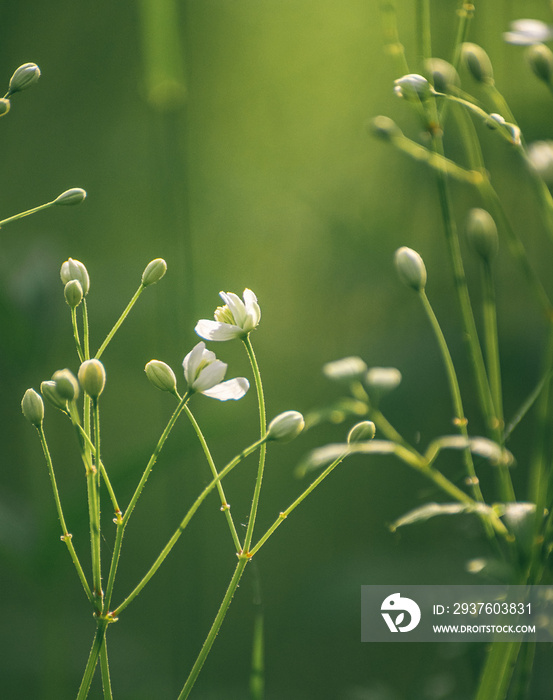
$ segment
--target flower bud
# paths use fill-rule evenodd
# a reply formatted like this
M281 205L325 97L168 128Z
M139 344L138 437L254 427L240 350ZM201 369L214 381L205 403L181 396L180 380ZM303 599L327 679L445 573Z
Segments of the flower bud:
M55 384L56 391L61 398L69 401L76 400L78 397L80 392L79 388L79 384L76 378L69 369L63 369L55 372L52 377L52 380Z
M362 421L352 427L348 434L347 439L348 444L371 440L374 438L376 431L376 425L371 421Z
M386 116L381 115L372 119L369 125L370 129L374 135L384 140L388 141L397 136L401 136L402 132L393 120Z
M67 406L67 400L60 395L57 389L56 382L52 380L50 381L43 381L40 388L43 396L51 405L60 410L66 410Z
M477 82L484 83L491 85L494 83L493 72L493 68L490 60L486 52L478 45L471 43L464 43L462 46L462 58L467 68L473 77Z
M176 378L174 373L170 366L161 361L156 360L152 360L145 365L145 370L148 380L157 388L162 391L168 391L172 393L176 393Z
M44 416L44 405L41 396L33 389L29 388L25 393L21 403L22 410L23 414L28 421L36 427L39 428L42 424Z
M531 166L547 184L553 184L553 140L544 140L542 141L535 141L528 146L527 153L528 161Z
M486 210L479 208L474 208L470 210L467 221L467 236L474 250L480 257L486 261L490 261L497 254L499 242L498 237L497 228L493 218Z
M284 442L290 441L298 436L303 430L305 424L302 414L296 411L291 410L282 413L275 417L269 424L267 434L267 440L274 440Z
M368 370L365 380L366 385L369 391L370 396L374 400L378 399L394 390L401 383L402 377L401 373L397 368L389 367L373 367Z
M438 58L429 58L426 63L426 67L432 76L433 85L436 90L441 93L450 93L460 86L460 79L456 69L453 65L442 59Z
M151 261L146 267L142 275L142 285L145 287L157 283L165 274L167 270L167 264L162 258L158 258Z
M408 74L394 81L394 91L398 96L410 101L426 101L434 92L434 91L428 80L421 75L417 74Z
M400 279L408 286L419 292L425 289L427 277L426 269L423 261L420 255L415 251L407 247L401 247L395 252L394 261Z
M548 85L550 85L553 74L553 52L543 44L535 44L527 48L526 57L531 68L535 75L541 80Z
M105 369L102 363L96 359L91 359L82 363L79 369L78 374L79 383L84 391L93 399L97 399L104 389L106 377Z
M77 205L83 202L87 195L86 191L81 188L71 188L58 196L53 202L53 204L60 205L70 206L71 205Z
M6 98L0 98L0 117L5 115L9 112L11 105L10 100Z
M61 265L60 276L62 281L65 285L72 280L76 280L80 283L84 296L87 296L90 286L90 282L88 272L84 264L79 261L70 258Z
M16 69L10 80L9 85L8 95L27 89L37 82L41 74L39 67L33 63L25 63Z
M83 290L81 285L78 280L74 279L69 281L65 286L64 290L64 294L66 302L71 308L76 308L81 302L83 298Z
M322 369L326 377L334 381L342 381L349 382L362 379L367 370L367 364L359 357L353 356L343 358L339 360L330 362L325 364Z

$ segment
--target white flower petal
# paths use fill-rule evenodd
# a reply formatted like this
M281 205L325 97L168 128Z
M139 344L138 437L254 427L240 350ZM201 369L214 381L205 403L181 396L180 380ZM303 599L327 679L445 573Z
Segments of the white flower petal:
M186 356L183 361L183 366L185 378L189 385L193 383L196 378L197 371L202 361L203 354L206 349L205 347L205 343L199 342Z
M220 292L221 297L229 308L234 318L235 324L241 328L243 328L246 320L246 309L243 301L235 293L229 292L226 293Z
M238 377L226 381L216 385L209 389L201 392L206 396L217 399L221 401L232 400L237 400L243 397L247 392L250 386L248 380L243 377Z
M191 385L191 388L200 392L210 389L223 380L227 370L227 364L226 364L219 360L214 360L203 368Z
M243 295L246 312L246 321L244 326L244 330L251 331L259 324L261 316L261 311L255 294L252 290L245 288Z
M205 319L202 319L196 324L195 331L198 335L206 340L215 341L226 341L243 336L244 332L243 329L235 325L218 322Z

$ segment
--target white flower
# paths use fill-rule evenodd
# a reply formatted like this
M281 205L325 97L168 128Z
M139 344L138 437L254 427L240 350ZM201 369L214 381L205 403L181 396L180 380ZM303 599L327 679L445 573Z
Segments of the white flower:
M206 349L205 343L200 341L183 360L184 375L190 390L201 393L207 396L223 401L231 399L237 400L243 397L249 389L249 381L243 377L223 381L228 365L217 359L215 353Z
M195 330L198 335L206 340L217 341L224 341L236 338L243 338L259 324L261 316L261 312L255 293L245 288L243 295L243 301L236 294L229 292L219 292L226 305L217 308L214 315L216 320L201 319L196 325Z
M551 40L553 37L553 28L542 21L531 19L519 19L510 24L511 31L504 33L503 37L506 42L512 44L526 46Z

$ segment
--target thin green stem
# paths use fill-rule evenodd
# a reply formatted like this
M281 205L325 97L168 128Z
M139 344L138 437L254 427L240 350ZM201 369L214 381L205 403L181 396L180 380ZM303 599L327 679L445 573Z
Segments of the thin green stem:
M53 464L43 428L42 425L37 428L44 456L47 464L58 517L62 531L62 535L61 539L66 545L86 595L90 602L94 605L94 599L78 557L72 542L72 536L68 531L64 515L56 479Z
M258 470L245 538L244 539L243 551L247 553L252 541L261 489L266 455L266 443L262 442L260 449ZM256 386L259 410L260 434L261 441L266 437L266 414L262 383L259 368L251 342L249 335L243 341L248 355L254 376Z
M505 700L513 672L521 646L521 641L517 642L494 642L491 646L484 666L475 700Z
M170 552L186 528L193 516L207 496L215 489L217 484L245 458L263 444L263 440L260 439L251 445L234 458L231 462L224 467L219 473L204 489L196 499L193 504L189 509L175 532L169 540L146 574L135 588L120 605L116 606L113 615L120 614L137 596L151 579ZM248 558L247 554L239 554L240 558Z
M86 360L90 359L90 352L89 331L88 312L86 298L83 298L81 305L82 309L83 327L83 351L84 359Z
M346 454L336 459L299 495L287 509L281 512L273 524L267 530L251 550L251 556L257 553L266 542L284 521L301 503L344 459Z
M105 640L106 631L109 623L108 619L100 618L97 622L97 627L93 643L77 696L77 700L85 700L88 695L100 653Z
M99 490L101 483L101 470L99 466L101 460L100 437L100 421L99 402L96 398L93 402L94 437L94 449L95 463L97 475L97 485Z
M33 214L53 206L55 202L51 200L51 202L46 203L25 211L12 216L0 221L0 227L12 222Z
M400 41L397 26L397 14L394 1L389 0L384 0L380 2L380 10L382 19L384 40L385 40L385 50L395 61L397 70L399 75L408 74L410 70L406 59L404 47Z
M220 481L216 482L221 504L221 511L224 512L235 548L238 554L242 550L242 546L240 542L232 516L230 510L230 505L227 501L223 487ZM213 477L215 478L218 476L218 472L206 441L198 423L189 408L185 405L184 409L197 435L207 460Z
M420 38L420 53L423 61L425 61L432 57L431 36L430 5L429 0L417 0L417 13L419 28L418 34Z
M535 295L547 318L553 318L553 307L547 293L529 260L524 246L518 234L512 226L506 214L500 199L487 176L477 185L483 199L497 223L500 224L507 237L507 244L511 255L518 264L527 281L529 287Z
M468 439L467 420L464 411L458 380L452 358L438 320L423 288L419 294L424 309L436 338L445 368L453 404L453 409L455 417L454 422L463 436ZM478 502L484 502L478 479L475 471L471 452L468 446L463 452L466 470L474 497Z
M459 20L457 28L457 33L454 42L454 48L451 63L456 70L458 68L460 61L462 44L467 40L471 21L474 14L474 3L470 2L463 2L461 7L457 12Z
M447 179L444 173L436 170L438 193L448 248L453 271L455 288L461 313L463 329L476 386L481 409L492 437L499 442L500 432L496 417L492 398L471 304L457 232L450 205ZM432 135L433 148L439 155L443 155L443 144L440 136L435 130Z
M178 404L159 439L125 512L122 518L118 515L116 538L109 571L105 597L104 610L108 610L110 605L120 554L124 532L134 509L152 469L156 462L162 449L186 403L191 395L187 392L181 399Z
M497 319L495 291L490 260L482 260L483 313L484 325L484 335L487 364L491 394L494 402L496 416L499 422L502 432L504 427L503 400L498 338Z
M93 593L96 609L101 612L102 606L101 557L100 508L97 484L96 469L87 467L87 485L91 550L92 571L93 579Z
M144 285L141 283L139 287L133 296L125 309L108 334L95 355L95 359L99 359L128 315L137 301L144 289Z
M71 318L74 338L79 359L81 363L85 360L83 350L81 344L78 326L77 321L77 314L76 307L71 307Z
M109 663L107 649L107 642L105 637L101 646L100 653L100 664L102 681L104 700L113 700L109 667Z
M231 603L233 597L249 559L250 558L245 554L240 555L234 572L216 617L193 667L177 700L185 700L189 695L198 677L202 667L210 651Z

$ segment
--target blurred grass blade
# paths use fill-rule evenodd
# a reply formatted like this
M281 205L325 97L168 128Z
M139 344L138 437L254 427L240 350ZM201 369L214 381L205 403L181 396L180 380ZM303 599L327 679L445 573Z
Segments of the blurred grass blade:
M140 0L140 11L146 92L148 102L155 108L162 112L177 110L185 104L187 90L186 86L184 53L181 41L178 5L176 0Z

